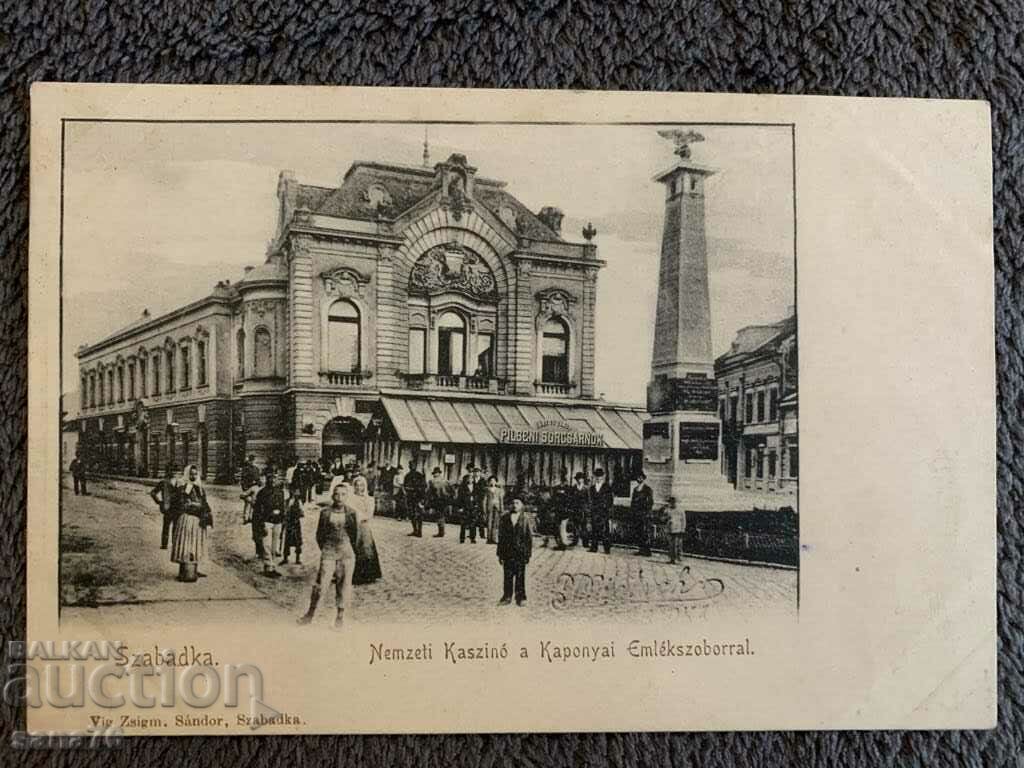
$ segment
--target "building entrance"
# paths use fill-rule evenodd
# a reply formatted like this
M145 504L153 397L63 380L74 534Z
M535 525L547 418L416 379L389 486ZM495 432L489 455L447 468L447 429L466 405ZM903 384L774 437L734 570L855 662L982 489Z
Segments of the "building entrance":
M346 417L340 417L332 420L325 425L323 431L322 454L329 464L339 457L344 465L356 460L362 460L364 443L363 438L364 427L360 421L354 418Z

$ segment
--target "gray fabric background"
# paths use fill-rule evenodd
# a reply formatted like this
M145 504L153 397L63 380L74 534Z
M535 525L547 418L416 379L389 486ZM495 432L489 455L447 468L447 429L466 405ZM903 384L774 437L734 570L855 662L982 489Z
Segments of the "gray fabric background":
M1024 378L1024 272L1022 199L1024 65L1021 3L1012 1L960 2L700 2L696 0L661 2L425 2L335 4L312 0L284 0L235 6L224 2L0 2L0 196L0 253L4 278L0 290L0 630L3 640L24 634L25 452L29 83L40 80L206 83L282 83L726 91L988 99L993 111L999 433L999 729L987 732L708 734L611 734L549 736L341 737L134 740L121 752L5 753L17 711L3 704L0 765L310 764L357 766L732 766L1017 766L1022 743L1021 527ZM615 697L615 691L594 690L594 697Z

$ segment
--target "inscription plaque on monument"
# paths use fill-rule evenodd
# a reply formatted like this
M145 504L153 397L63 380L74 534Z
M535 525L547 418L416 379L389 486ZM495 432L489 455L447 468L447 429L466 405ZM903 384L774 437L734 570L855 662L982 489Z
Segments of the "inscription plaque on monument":
M679 427L679 459L718 460L719 432L720 428L718 423L694 423L680 422Z

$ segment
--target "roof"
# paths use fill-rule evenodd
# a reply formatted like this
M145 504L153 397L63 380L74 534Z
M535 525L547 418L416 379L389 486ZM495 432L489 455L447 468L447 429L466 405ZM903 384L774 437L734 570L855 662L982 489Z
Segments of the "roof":
M289 276L288 267L281 258L272 257L264 263L246 272L242 278L235 284L236 286L251 283L269 281L287 281Z
M296 205L313 213L337 217L373 221L377 216L376 196L369 193L370 187L378 187L386 191L385 204L381 210L385 217L394 218L411 208L438 189L438 182L435 170L421 167L368 161L355 161L345 174L341 186L335 189L300 185L299 200ZM535 240L560 242L562 238L543 223L537 215L515 197L503 189L506 183L476 176L473 197L497 217L502 206L513 208L519 223L519 233Z
M796 332L796 315L790 316L773 324L747 326L739 330L729 351L719 356L715 362L716 367L735 359L755 354L760 351L772 349L782 340Z
M380 398L385 410L401 441L491 445L502 442L502 430L516 430L528 432L571 432L581 435L584 444L588 435L603 438L606 449L621 450L641 450L644 412L636 408L591 404L570 405L545 403L536 401L502 402L471 401L433 396L427 397L407 397L387 396ZM550 426L553 422L567 427Z

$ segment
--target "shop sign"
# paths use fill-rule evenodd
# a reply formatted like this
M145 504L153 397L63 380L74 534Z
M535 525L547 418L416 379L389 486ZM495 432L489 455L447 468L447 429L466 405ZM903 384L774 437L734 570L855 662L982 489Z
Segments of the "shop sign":
M432 443L420 443L419 447L420 451L424 452L428 452L432 451Z
M451 453L446 453L444 456L444 464L451 465L455 464L456 459L455 454Z
M559 430L554 430L549 427L531 429L502 429L499 434L499 444L537 445L555 447L577 447L600 448L605 446L605 439L602 433Z

